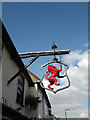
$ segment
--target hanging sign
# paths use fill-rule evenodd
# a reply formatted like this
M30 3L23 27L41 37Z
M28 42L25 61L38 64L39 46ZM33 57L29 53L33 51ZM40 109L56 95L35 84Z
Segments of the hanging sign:
M51 61L41 66L41 70L43 71L43 75L41 80L40 83L41 87L48 90L54 92L52 93L57 93L57 92L65 89L69 87L70 86L70 82L69 78L67 74L67 70L69 69L68 65L65 64L59 61ZM60 83L58 83L58 78L63 78L66 77L68 82L68 85L67 85L63 87L61 87L55 90L55 89L51 87L52 85L59 86L60 86ZM60 75L60 73L62 70L62 66L65 66L66 67L65 71L65 75ZM45 79L49 81L49 83L47 87L44 86L43 80L45 80ZM59 70L55 65L57 62L60 66ZM44 70L44 69L47 65L48 66L47 69L46 73Z

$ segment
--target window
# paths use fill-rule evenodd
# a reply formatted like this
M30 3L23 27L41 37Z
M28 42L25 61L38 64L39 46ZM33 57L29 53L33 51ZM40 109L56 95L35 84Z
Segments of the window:
M24 92L24 78L22 74L21 73L18 77L18 81L17 94L16 102L22 106L23 106L23 102Z

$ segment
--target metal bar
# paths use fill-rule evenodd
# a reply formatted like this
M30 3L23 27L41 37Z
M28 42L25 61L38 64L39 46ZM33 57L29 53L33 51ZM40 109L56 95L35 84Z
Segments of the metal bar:
M34 57L38 55L39 56L43 56L54 55L58 55L69 54L70 50L60 50L56 51L49 51L39 52L35 52L23 53L19 53L20 58L25 58Z

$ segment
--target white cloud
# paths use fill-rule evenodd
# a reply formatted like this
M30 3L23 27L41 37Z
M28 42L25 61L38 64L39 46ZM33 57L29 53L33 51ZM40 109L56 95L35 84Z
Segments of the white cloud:
M64 117L64 112L66 108L72 109L75 108L75 111L73 111L73 114L69 114L71 113L69 112L73 110L68 111L69 117L74 117L78 118L82 117L86 117L88 116L88 112L87 107L85 108L83 103L79 102L85 99L88 99L88 51L87 51L84 52L76 50L78 51L74 51L69 54L70 55L65 55L63 58L63 62L66 64L71 65L69 66L68 75L69 77L71 82L71 86L69 88L59 92L57 94L53 94L52 92L47 91L47 93L48 95L52 106L53 114L57 116L58 117Z
M84 113L82 113L80 114L81 118L87 117L86 116L86 114Z
M83 47L90 47L90 42L89 42L85 44L84 43Z
M88 47L88 44L84 44L84 47Z

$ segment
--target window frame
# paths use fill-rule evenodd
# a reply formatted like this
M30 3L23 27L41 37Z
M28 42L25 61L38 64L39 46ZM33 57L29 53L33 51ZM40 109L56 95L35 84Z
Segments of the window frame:
M18 79L17 88L17 92L16 103L17 103L23 107L24 95L24 79L25 79L23 75L24 74L20 74L19 76L18 74ZM21 85L20 83L21 81Z

